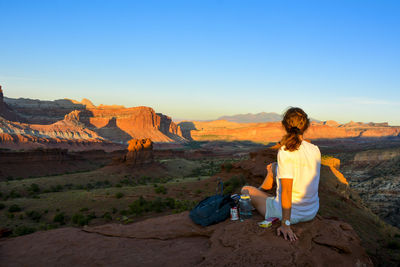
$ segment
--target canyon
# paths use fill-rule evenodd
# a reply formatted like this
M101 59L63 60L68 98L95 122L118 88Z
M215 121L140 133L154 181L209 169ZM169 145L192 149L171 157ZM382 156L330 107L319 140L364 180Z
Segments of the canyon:
M229 120L201 121L183 121L176 123L169 116L155 112L153 108L141 106L128 108L118 105L103 105L95 106L88 98L81 101L66 99L50 101L37 100L22 98L17 99L4 97L4 94L0 86L0 143L2 148L13 149L50 148L59 148L77 150L103 149L107 151L120 150L130 139L138 139L149 138L156 143L183 143L193 141L249 141L259 143L278 142L284 133L280 122L274 122L240 123L232 121L232 117L224 117ZM329 139L354 139L358 142L370 138L399 138L400 132L400 126L391 126L386 123L372 123L351 122L344 124L340 124L334 121L321 121L313 120L309 129L305 134L305 138L312 140ZM250 117L265 117L269 113L260 113Z
M121 144L126 144L129 140L137 138L150 138L155 142L184 142L179 126L174 123L170 117L160 113L156 113L152 108L143 106L128 108L121 106L112 106L100 105L96 107L89 100L84 99L80 102L74 100L66 99L51 101L34 100L21 98L15 99L5 97L0 86L0 143L2 148L15 149L26 149L42 147L65 148L72 150L84 150L102 148L110 151L122 148Z
M342 158L342 165L341 170L347 178L349 176L350 186L358 193L369 208L382 219L391 224L400 228L400 146L383 149L371 149L359 151L348 152L345 154L339 153L334 156Z
M28 210L20 214L20 221L38 230L42 226L32 221L27 214L33 211L45 210L47 205L53 205L53 199L63 199L65 205L58 204L47 213L42 214L46 227L54 227L53 218L62 208L70 227L74 225L72 217L86 209L82 203L92 208L97 214L91 229L86 232L72 228L58 230L61 235L73 234L75 239L85 238L88 231L102 234L106 228L113 228L109 235L116 236L120 228L95 227L107 223L102 214L110 213L113 222L128 222L132 219L143 219L127 214L126 200L134 200L144 196L154 202L164 194L170 198L187 203L200 200L216 191L212 185L217 176L225 180L230 191L243 182L254 185L260 184L265 174L265 165L276 160L276 152L269 149L285 133L279 121L241 123L225 120L203 121L181 121L177 123L170 117L145 106L134 107L95 105L87 98L80 101L65 99L51 101L5 98L0 86L0 196L8 208L14 203L26 205ZM322 152L324 165L320 171L324 181L321 187L321 203L324 207L317 222L299 228L308 233L307 246L313 249L324 251L323 247L330 247L334 250L361 256L363 263L370 264L365 252L359 250L360 246L367 249L374 262L385 262L379 257L390 258L390 249L377 244L384 241L378 237L385 235L384 242L392 241L400 217L400 127L381 123L351 122L342 125L334 121L313 121L304 137L318 146ZM184 240L180 237L171 237L171 243L181 239L183 248L192 241L203 249L203 243L213 243L215 238L222 238L235 245L227 239L230 233L221 235L216 228L205 239ZM323 227L331 229L329 239L339 233L350 238L334 243L320 238ZM19 228L4 208L0 215L5 227ZM169 217L161 217L160 221L176 221L178 225L187 225L188 221L179 215ZM53 237L53 232L33 234L41 244L54 245L43 240ZM216 259L206 256L213 254L212 250L201 250L206 263L212 263ZM24 238L8 243L10 248L23 246ZM357 237L345 222L350 223L363 242L345 243L350 240L357 241ZM257 230L250 227L249 231L255 239L258 235ZM226 223L226 227L238 232L237 226ZM377 236L370 237L371 228ZM315 232L310 230L314 226L318 228ZM188 235L177 231L176 235ZM315 262L324 261L316 257ZM101 239L93 239L94 244ZM195 261L200 261L196 253ZM355 218L362 221L361 226ZM142 231L145 236L150 232Z

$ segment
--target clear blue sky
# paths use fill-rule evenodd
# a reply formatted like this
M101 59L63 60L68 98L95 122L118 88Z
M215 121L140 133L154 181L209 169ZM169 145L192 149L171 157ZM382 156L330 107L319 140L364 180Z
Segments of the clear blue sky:
M300 106L311 116L320 120L388 122L393 125L400 125L400 1L350 1L237 1L233 0L139 1L71 1L34 1L0 0L0 81L7 96L54 100L62 98L82 99L89 98L96 104L121 104L127 106L149 106L176 119L213 119L220 116L240 113L281 112L289 106Z

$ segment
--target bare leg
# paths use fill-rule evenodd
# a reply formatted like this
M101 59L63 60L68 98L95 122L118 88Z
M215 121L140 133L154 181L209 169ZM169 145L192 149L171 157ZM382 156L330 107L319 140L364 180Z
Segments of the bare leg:
M241 191L243 193L241 194L248 192L250 196L252 205L253 205L262 216L265 217L266 211L266 199L267 197L271 197L273 195L264 192L252 186L244 186Z

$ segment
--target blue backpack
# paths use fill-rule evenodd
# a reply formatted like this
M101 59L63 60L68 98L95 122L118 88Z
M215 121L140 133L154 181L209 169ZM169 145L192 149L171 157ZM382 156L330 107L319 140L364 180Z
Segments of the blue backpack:
M221 193L213 196L208 197L203 200L191 210L189 215L193 222L200 225L204 226L208 226L225 220L230 216L230 208L234 206L234 201L229 194L223 196L223 182L220 180L218 184L221 189Z

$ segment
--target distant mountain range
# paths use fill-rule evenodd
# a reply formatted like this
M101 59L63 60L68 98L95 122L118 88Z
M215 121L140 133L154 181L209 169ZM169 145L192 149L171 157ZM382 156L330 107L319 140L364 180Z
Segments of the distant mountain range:
M281 121L283 116L279 114L274 112L262 112L255 114L251 113L243 114L239 114L228 116L222 116L217 119L218 120L226 120L231 122L244 123L251 123L268 122L272 122ZM318 122L320 121L312 118L311 117L311 121L314 121Z

